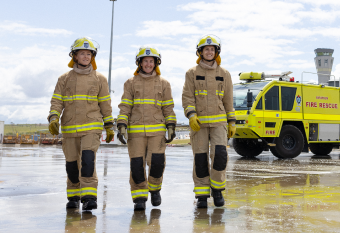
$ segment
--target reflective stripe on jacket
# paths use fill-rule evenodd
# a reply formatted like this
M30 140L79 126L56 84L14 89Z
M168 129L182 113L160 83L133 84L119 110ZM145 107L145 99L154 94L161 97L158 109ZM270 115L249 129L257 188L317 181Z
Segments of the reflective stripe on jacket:
M157 75L148 76L143 78L140 74L127 80L124 85L124 92L122 96L121 102L119 105L120 113L117 120L117 124L125 124L128 126L127 130L130 138L135 137L150 136L165 135L166 125L171 123L176 124L176 116L173 110L174 106L170 83L165 79Z
M233 87L231 77L229 72L223 68L217 65L215 69L207 69L200 64L187 71L182 94L182 104L186 117L189 118L192 113L196 113L202 124L202 127L213 127L219 125L226 125L228 121L236 120L233 105Z
M51 100L51 106L49 119L51 115L61 115L61 132L63 133L63 137L76 137L92 133L101 133L103 129L103 122L106 124L113 124L111 101L107 80L105 76L96 71L92 71L88 74L82 74L76 73L73 69L59 77L54 93Z

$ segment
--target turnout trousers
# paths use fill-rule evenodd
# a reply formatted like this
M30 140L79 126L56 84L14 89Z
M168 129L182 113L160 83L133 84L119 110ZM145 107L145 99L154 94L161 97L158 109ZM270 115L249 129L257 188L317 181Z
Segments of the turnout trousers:
M81 199L82 201L87 198L97 199L97 192L98 180L96 172L96 153L99 147L101 134L89 134L79 137L74 137L64 138L62 144L62 148L66 158L67 186L67 195L68 199L73 197Z
M193 169L194 192L196 198L201 197L210 197L210 188L221 191L225 189L226 179L226 168L228 160L228 155L226 147L228 139L227 136L227 127L223 125L222 126L201 128L198 132L191 130L190 135L191 133L190 139L194 156ZM209 157L209 140L210 142L210 160Z
M147 137L139 137L128 139L128 149L130 160L130 183L132 199L134 200L137 198L148 198L148 192L157 192L161 190L162 183L164 170L165 166L165 153L166 145L164 136L149 136ZM148 166L148 178L146 175L146 163Z

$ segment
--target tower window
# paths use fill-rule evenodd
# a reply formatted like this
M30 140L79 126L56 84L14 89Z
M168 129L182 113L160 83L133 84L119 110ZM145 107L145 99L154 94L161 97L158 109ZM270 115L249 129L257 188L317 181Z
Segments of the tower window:
M328 67L328 59L325 59L324 64L325 62L325 67Z
M321 59L318 59L318 64L320 68L321 66Z

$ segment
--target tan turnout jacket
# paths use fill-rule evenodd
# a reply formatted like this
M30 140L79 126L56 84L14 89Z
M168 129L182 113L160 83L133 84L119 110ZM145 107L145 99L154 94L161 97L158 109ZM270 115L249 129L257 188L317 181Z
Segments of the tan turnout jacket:
M202 124L201 127L214 127L220 125L226 125L228 121L236 121L233 105L233 86L230 74L227 70L214 63L213 67L210 67L201 61L200 64L192 68L187 71L182 96L182 105L184 109L186 117L190 117L191 114L196 113Z
M128 128L128 138L136 137L165 135L166 127L167 124L176 124L176 116L173 110L174 106L170 83L165 79L153 72L153 75L147 75L139 74L127 80L124 84L124 92L122 96L121 103L119 104L120 114L117 121L118 125L125 124Z
M52 115L61 115L61 132L63 133L63 137L77 137L92 133L101 133L103 129L103 124L108 125L113 124L111 101L108 84L106 77L91 68L89 74L81 74L72 70L60 76L56 85L54 93L51 100L51 104L50 113L47 120L49 120Z

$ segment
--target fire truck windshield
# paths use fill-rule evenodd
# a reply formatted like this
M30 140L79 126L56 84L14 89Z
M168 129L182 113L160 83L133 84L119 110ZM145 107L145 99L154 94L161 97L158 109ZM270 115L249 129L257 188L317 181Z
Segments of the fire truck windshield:
M259 92L263 89L263 87L269 83L270 82L253 82L249 83L245 83L235 84L233 87L233 105L236 111L237 110L247 110L247 93L249 89L253 94L253 101L254 101Z

